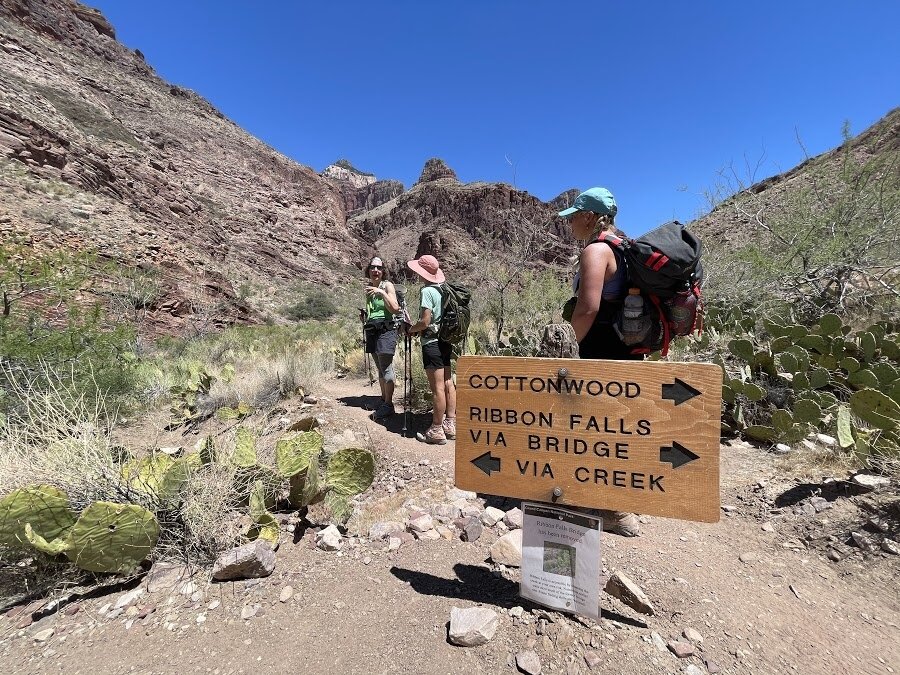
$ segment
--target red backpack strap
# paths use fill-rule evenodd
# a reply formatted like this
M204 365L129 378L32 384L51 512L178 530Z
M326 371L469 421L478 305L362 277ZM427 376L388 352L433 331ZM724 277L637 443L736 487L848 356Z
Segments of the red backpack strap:
M625 241L621 238L608 232L601 232L597 237L596 241L606 243L612 247L621 250L624 246Z

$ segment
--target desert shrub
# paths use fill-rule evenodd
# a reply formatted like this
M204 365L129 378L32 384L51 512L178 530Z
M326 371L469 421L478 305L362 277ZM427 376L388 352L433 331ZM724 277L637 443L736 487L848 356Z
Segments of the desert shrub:
M796 188L784 194L782 203L770 205L768 190L758 190L732 177L720 189L732 195L717 208L738 222L745 243L734 249L708 250L704 262L707 273L706 294L713 299L720 299L737 306L752 306L756 314L775 313L788 306L796 319L812 325L820 315L832 312L865 325L873 320L895 317L900 306L900 266L894 253L900 245L900 151L887 142L877 154L869 156L849 143L838 150L833 164L819 161L808 164Z
M323 320L331 318L337 311L337 306L330 295L323 290L319 289L313 289L298 302L285 308L283 313L288 318L294 321Z
M127 400L133 388L133 352L135 332L130 324L113 322L106 313L103 293L109 279L109 272L90 254L65 251L40 252L22 243L5 242L0 245L0 357L4 367L0 372L0 389L6 393L0 402L7 410L17 405L12 383L50 386L45 374L64 374L66 378L75 382L79 391L101 393L107 401L121 403Z

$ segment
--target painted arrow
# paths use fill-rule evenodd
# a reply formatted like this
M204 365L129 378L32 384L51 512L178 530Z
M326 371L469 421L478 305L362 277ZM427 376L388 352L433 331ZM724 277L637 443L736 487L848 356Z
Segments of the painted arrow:
M688 400L701 394L702 393L676 377L673 384L662 384L662 398L672 400L676 406Z
M501 467L501 459L493 457L489 451L470 461L473 464L490 477L492 471L500 472Z
M683 465L698 459L700 457L674 440L671 447L660 447L660 462L672 464L672 467L676 469Z

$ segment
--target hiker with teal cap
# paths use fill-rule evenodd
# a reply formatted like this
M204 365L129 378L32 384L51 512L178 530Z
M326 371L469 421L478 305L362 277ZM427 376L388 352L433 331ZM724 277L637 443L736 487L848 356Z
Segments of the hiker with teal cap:
M579 257L573 284L574 297L566 304L564 315L573 327L579 346L580 359L641 360L643 356L631 354L631 347L624 344L614 329L614 319L618 314L629 291L624 258L610 246L602 242L602 235L608 232L616 235L615 217L618 211L616 200L607 188L595 187L578 194L571 207L559 212L559 216L568 219L573 237L586 243ZM604 529L627 536L637 536L640 530L639 521L634 514L619 512L601 511Z

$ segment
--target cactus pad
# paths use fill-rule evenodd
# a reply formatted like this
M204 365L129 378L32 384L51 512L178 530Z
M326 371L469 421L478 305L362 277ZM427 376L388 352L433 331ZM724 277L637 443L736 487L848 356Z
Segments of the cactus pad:
M138 505L103 502L93 502L80 516L67 535L68 544L66 555L79 567L87 571L109 573L126 573L132 570L151 553L159 534L159 525L153 514Z
M70 509L67 495L56 487L48 485L39 485L14 490L0 501L0 544L14 548L27 547L30 541L25 532L26 525L30 525L34 534L48 541L63 535L76 521L76 517Z
M871 425L883 430L890 430L900 426L900 405L888 396L874 389L863 389L853 393L849 400L850 407L853 413Z
M290 477L306 471L310 465L318 461L318 457L324 443L324 437L316 431L308 431L277 441L275 450L276 462L276 468L279 474L285 477Z
M854 441L852 433L851 419L850 410L844 405L838 407L836 424L837 426L837 436L840 447L844 448L848 448L854 445Z
M252 432L243 425L236 430L235 441L235 448L231 458L232 463L236 466L242 468L249 468L254 467L257 463L256 440Z

